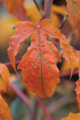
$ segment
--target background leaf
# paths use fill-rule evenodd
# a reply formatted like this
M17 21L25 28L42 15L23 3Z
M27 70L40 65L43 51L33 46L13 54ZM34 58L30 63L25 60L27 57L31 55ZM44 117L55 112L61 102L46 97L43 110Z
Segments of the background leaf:
M10 74L8 70L8 69L4 64L0 63L0 77L1 75L0 80L0 92L3 90L5 92L8 86L9 82L9 78Z
M60 119L62 120L80 120L80 113L72 114L74 113L69 113L69 116L65 118Z
M66 0L67 2L67 10L73 25L73 30L75 30L79 23L80 19L80 0Z
M6 103L2 97L0 95L0 120L13 120L11 117L11 116L10 107L9 109Z
M26 11L24 7L24 0L4 0L7 5L7 11L12 14L16 17L21 20L27 20Z

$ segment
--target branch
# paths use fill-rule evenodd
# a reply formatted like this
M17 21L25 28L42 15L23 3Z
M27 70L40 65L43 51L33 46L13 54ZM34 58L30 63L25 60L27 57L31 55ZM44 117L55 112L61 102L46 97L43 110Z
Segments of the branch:
M12 66L12 63L10 62L4 63L6 66ZM17 60L19 61L16 61L15 65L16 63L16 65L20 63L21 60Z
M33 104L31 107L30 112L30 120L36 120L37 118L37 114L39 105L37 100L36 99L37 96L35 94Z
M52 119L49 114L42 101L39 97L36 97L36 99L41 106L44 112L48 119L48 120L52 120Z
M11 83L9 83L9 85L16 94L25 102L29 109L30 109L31 104L29 98L18 88L15 84ZM36 108L38 107L37 104L38 103L40 104L45 114L48 118L48 120L52 120L44 105L41 99L36 96L35 95L35 99L37 102L35 104L34 102L35 110L38 110ZM34 112L34 107L31 109L33 109L32 112L33 110L33 115L37 114ZM34 120L36 119L31 119ZM36 112L37 112L38 111L36 111Z
M65 15L61 24L59 28L60 30L64 25L69 16L67 12L66 15Z
M54 44L58 46L60 46L60 43L55 41L53 41L53 45ZM79 51L73 48L73 51L75 52Z
M43 12L38 4L36 0L33 0L36 6L42 17L43 17Z
M49 1L45 4L44 11L44 18L50 18L51 11L51 7L53 2L53 0L47 0Z
M16 94L25 102L28 107L29 109L31 104L29 98L18 88L15 84L11 83L9 83L9 85Z
M67 71L69 72L62 72L60 73L60 77L64 77L69 76L71 75L71 71ZM76 69L73 71L73 75L78 74L78 69Z

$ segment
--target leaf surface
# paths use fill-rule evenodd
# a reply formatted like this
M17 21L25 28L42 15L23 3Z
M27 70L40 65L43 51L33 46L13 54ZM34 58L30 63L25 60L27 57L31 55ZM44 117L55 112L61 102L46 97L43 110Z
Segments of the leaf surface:
M66 0L67 2L67 10L73 25L73 30L75 30L79 23L80 19L80 0Z
M69 113L69 116L65 118L60 119L62 120L80 120L80 113L72 114L74 113Z
M36 26L31 22L25 22L27 21L19 23L15 26L16 33L15 34L11 39L9 43L8 53L9 57L10 60L13 66L13 67L15 70L16 71L15 65L15 61L16 61L15 57L19 51L20 42L24 41L26 39L33 33L34 33L35 29Z
M11 112L9 111L11 110L8 106L4 100L1 96L0 94L0 120L13 120L11 116Z
M24 4L24 0L4 0L7 5L7 11L12 14L16 17L21 20L27 20L26 11L23 4Z
M9 82L9 78L10 74L8 70L8 69L4 64L0 63L0 92L3 90L5 92L8 86Z
M61 33L60 32L58 29L51 27L50 22L49 21L51 20L47 20L46 22L46 26L45 23L45 21L44 21L41 23L45 25L43 26L42 27L42 28L45 32L46 34L53 37L58 39L60 41L60 45L62 53L63 53L63 58L64 56L65 60L67 60L71 67L71 75L72 75L74 67L74 62L73 64L74 59L73 55L74 57L74 54L72 48L69 44L69 43L65 36Z
M43 98L47 97L51 97L53 94L55 90L56 86L60 81L59 80L59 71L56 65L56 63L55 59L58 59L56 60L61 61L61 59L59 53L53 43L52 43L48 41L47 42L47 37L43 30L42 30L40 26L39 26L36 28L37 30L33 36L31 41L31 45L28 49L28 51L23 57L21 61L18 66L18 69L22 69L22 72L23 80L28 86L32 92L36 93L39 97L43 97ZM45 22L46 24L46 19Z
M76 62L77 60L78 66L79 71L78 69L79 78L76 83L77 86L75 90L77 95L78 106L78 110L80 113L80 51L77 51L74 56L75 60Z
M47 19L43 19L45 20L42 20L41 24L36 27L33 23L29 22L22 22L16 25L16 31L15 35L11 38L8 50L9 57L14 68L15 70L15 56L17 55L19 47L20 42L24 41L26 39L34 32L34 34L31 40L31 44L29 48L28 47L28 52L23 56L21 61L18 66L18 69L22 69L22 72L23 80L27 85L32 92L36 93L39 97L43 97L43 98L47 97L51 97L53 94L57 85L60 81L59 80L59 71L56 65L56 61L54 60L59 60L57 61L61 62L61 58L58 51L54 45L54 44L48 41L47 40L47 35L59 39L61 48L62 48L63 56L68 62L71 66L71 76L74 68L73 59L74 61L74 54L72 48L69 44L65 36L61 33L60 34L60 30L55 28L51 27L51 20Z

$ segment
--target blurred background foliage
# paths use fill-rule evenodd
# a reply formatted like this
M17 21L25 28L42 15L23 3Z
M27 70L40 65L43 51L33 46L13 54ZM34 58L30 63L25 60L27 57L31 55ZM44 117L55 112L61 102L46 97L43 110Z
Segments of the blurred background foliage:
M74 92L75 86L75 82L78 78L77 74L76 76L75 74L70 81L69 77L71 76L61 78L61 83L57 86L55 94L54 96L50 98L42 99L48 111L53 119L54 120L59 120L63 117L64 117L68 116L69 112L77 113L77 103L75 91ZM15 31L13 30L11 26L16 24L21 21L12 15L7 12L6 8L6 4L3 4L3 0L1 0L0 3L0 62L2 63L9 62L9 58L7 54L7 49L9 45L9 41L11 37L12 36L13 36ZM4 94L3 92L3 96L11 108L12 116L14 120L28 120L29 116L29 112L28 108L25 104L14 92L11 88L8 88L7 92ZM67 11L66 8L66 0L54 0L54 5L52 5L51 13L51 17L50 18L52 21L52 26L58 28L60 27L61 22ZM28 20L31 21L37 25L41 16L34 4L33 0L25 0L24 5L25 7ZM33 103L33 100L34 94L30 92L26 85L23 83L21 81L16 75L12 67L10 65L9 69L11 74L10 81L10 82L14 82L15 85L29 97L32 103ZM70 43L74 48L79 49L80 49L80 44L79 39L80 41L80 24L79 26L75 31L73 35L70 39ZM26 39L26 42L21 43L21 47L20 48L19 53L16 58L18 60L20 60L21 59L23 54L27 51L27 49L30 44L30 36L27 41ZM67 38L70 34L72 30L72 26L70 20L68 19L65 24L61 30L62 33L66 35ZM65 72L70 70L70 67L68 63L63 59L62 58L62 63L58 63L58 66L60 70L60 72ZM39 107L37 116L37 120L47 120L40 106ZM44 0L38 0L38 2L42 9L43 9ZM50 38L51 41L55 41L55 39ZM75 66L75 69L77 69L77 63ZM21 71L17 71L19 72L20 75L21 73ZM58 48L57 45L56 47Z

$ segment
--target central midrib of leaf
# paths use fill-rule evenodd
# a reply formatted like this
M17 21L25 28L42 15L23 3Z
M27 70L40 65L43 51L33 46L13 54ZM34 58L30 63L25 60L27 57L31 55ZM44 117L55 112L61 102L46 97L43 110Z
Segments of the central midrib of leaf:
M40 33L40 28L38 28L38 40L39 46L39 50L40 62L40 67L41 73L42 85L43 90L45 95L46 95L44 88L43 81L44 81L43 76L42 63L42 55L41 50L41 46Z

